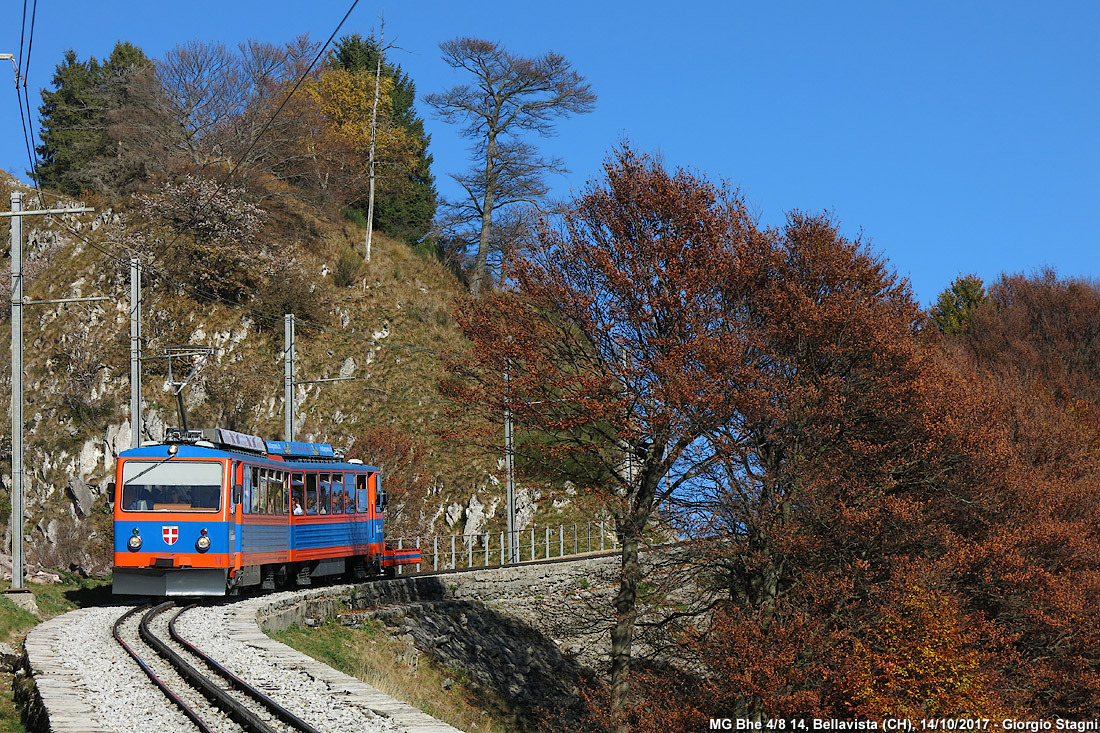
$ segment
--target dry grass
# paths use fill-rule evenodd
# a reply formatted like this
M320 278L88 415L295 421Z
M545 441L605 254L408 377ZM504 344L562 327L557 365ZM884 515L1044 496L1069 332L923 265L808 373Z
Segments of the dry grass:
M393 636L380 622L372 622L360 628L348 628L331 621L316 630L296 627L272 634L273 638L364 682L463 731L484 731L494 733L505 733L511 729L506 721L500 719L489 710L497 705L481 706L467 679L458 671L440 669L406 642Z

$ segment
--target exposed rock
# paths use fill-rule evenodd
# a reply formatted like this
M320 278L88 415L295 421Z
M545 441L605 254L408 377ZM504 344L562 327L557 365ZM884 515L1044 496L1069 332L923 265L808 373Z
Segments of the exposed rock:
M353 374L356 368L356 363L352 357L348 357L341 366L339 373L340 378L348 378Z
M105 438L105 453L104 458L106 471L113 467L113 462L121 451L131 448L132 429L130 420L123 420L122 424L108 426Z
M541 496L541 492L537 489L521 486L516 489L515 495L516 509L516 529L521 530L525 529L533 519L538 509L537 501Z
M21 664L21 656L8 644L0 642L0 671L11 673Z
M495 511L499 502L494 502L488 511L475 493L471 498L465 511L466 521L463 533L466 537L467 545L473 537L482 535L487 521L495 516Z
M78 476L74 476L69 481L67 489L74 502L74 506L78 514L83 517L87 517L90 513L94 505L95 499L95 495L88 483ZM51 537L51 541L55 541Z
M445 518L448 527L453 527L459 520L462 516L463 512L463 508L456 502L448 506L446 511Z
M84 442L77 460L77 470L79 475L84 476L91 475L97 468L103 458L103 452L96 439L90 439Z
M164 439L166 428L165 422L156 411L150 410L145 413L143 423L143 440L160 441Z
M39 523L38 528L42 533L48 542L55 545L60 539L60 521L56 518L49 521L43 529Z
M27 580L37 583L44 584L57 584L61 582L61 578L58 574L44 570L37 570L27 575Z

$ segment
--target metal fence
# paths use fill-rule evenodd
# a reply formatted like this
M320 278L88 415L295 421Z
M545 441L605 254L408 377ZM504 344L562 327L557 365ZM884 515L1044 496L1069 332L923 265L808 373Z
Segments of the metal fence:
M400 538L396 540L396 548L421 547L421 562L414 566L398 566L397 570L400 575L403 570L415 567L415 572L425 572L438 570L482 567L570 556L617 548L617 538L611 521L604 520L527 529L511 533L503 532L472 535L438 535L426 537ZM509 559L509 543L513 547Z

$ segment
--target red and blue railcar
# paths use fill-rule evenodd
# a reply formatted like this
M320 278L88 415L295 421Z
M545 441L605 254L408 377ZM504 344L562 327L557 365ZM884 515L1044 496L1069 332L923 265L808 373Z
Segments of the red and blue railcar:
M308 585L316 578L338 576L353 580L394 573L396 566L420 562L419 548L394 549L386 546L384 527L385 497L378 468L340 458L329 444L265 441L257 436L221 429L171 431L164 442L121 452L117 462L114 496L114 558L113 591L117 594L165 596L235 594L248 587L267 589Z

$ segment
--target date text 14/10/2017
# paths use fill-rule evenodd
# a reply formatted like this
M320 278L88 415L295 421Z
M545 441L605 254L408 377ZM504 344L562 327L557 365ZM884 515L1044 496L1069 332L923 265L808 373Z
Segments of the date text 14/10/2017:
M913 721L900 718L888 718L881 721L825 719L790 719L778 718L761 721L733 718L712 718L709 722L709 730L752 731L861 731L870 730L903 731L983 731L987 730L1024 731L1031 733L1059 730L1072 731L1100 731L1100 720L1077 721L1064 719L1042 720L1023 720L1013 719L995 720L987 718L932 718Z

